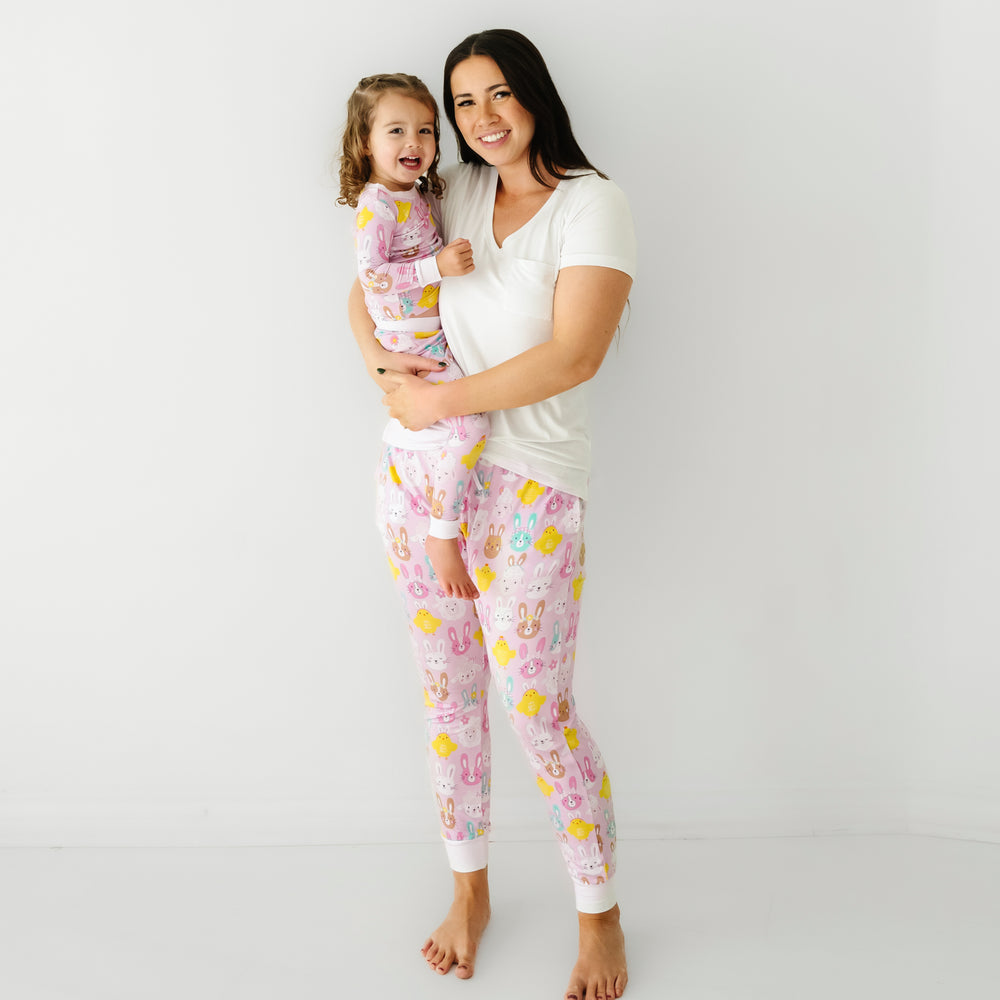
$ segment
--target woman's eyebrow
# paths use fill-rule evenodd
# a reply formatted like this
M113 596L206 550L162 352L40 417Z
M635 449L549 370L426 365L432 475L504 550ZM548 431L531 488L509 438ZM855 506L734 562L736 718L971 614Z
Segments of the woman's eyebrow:
M507 83L499 83L486 88L486 92L490 92L500 88L507 88ZM471 97L472 93L462 93L460 94L453 94L453 100L461 97Z

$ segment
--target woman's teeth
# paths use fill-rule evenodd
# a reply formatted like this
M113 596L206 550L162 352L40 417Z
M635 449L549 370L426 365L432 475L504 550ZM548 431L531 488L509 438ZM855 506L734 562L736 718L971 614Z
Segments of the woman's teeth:
M489 143L496 142L504 138L509 133L509 129L489 135L483 136L480 139L481 142Z

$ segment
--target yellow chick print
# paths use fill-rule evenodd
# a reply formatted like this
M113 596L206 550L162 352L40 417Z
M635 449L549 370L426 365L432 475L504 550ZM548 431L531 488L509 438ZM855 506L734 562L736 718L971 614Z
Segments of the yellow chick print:
M475 572L479 588L482 593L487 593L492 583L496 578L496 573L487 562L484 566L475 568ZM480 639L480 645L482 640Z
M534 547L544 555L552 555L561 542L563 537L553 525L549 525L543 531L538 540L534 543Z
M567 831L580 840L585 840L594 829L594 825L586 823L579 817L574 819L567 825Z
M474 634L473 632L473 637L482 648L484 639L483 631L481 627L479 627ZM485 589L484 590L488 589L488 585Z
M406 222L409 216L411 208L411 203L406 201L394 201L397 209L397 222L402 223Z
M422 308L430 308L437 304L439 292L439 285L428 285L424 287L421 297L418 301L418 306Z
M517 706L517 710L528 716L535 716L540 710L547 698L534 689L529 689L525 693L521 700Z
M431 699L430 695L426 688L424 688L424 695L425 703L426 707L433 709L435 708L435 703Z
M393 563L392 559L387 557L391 571L393 575L394 580L398 579L400 572L399 568Z
M394 465L390 465L389 470L390 476L395 485L402 485L402 481Z
M436 618L426 609L420 609L417 613L414 619L414 624L425 633L429 634L433 634L442 623L440 619Z
M546 797L550 797L554 790L553 786L549 785L540 775L536 779L538 785L542 792Z
M574 600L579 601L584 583L585 577L581 574L572 581L572 585Z
M578 748L580 744L576 728L564 727L564 733L566 737L568 746L570 750L574 750Z
M541 486L538 482L529 479L525 483L521 490L517 491L517 495L522 501L524 505L532 505L544 492L545 488Z
M462 457L461 462L470 472L475 465L486 444L486 437L482 436L480 439L468 454Z
M514 650L509 646L502 634L492 649L494 655L502 667L506 667L509 662L515 655Z
M431 745L437 754L441 757L446 758L457 749L457 744L451 740L446 732L442 732L432 741Z
M599 794L601 798L610 799L611 797L611 786L609 776L605 771L603 778Z
M365 206L357 215L356 220L358 229L364 229L370 220L374 218L374 214Z

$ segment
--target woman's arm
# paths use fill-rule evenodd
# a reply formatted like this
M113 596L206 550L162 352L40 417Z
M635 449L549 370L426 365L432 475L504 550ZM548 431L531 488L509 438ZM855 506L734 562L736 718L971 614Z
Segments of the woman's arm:
M592 378L598 371L616 331L633 280L621 270L597 266L572 266L560 270L554 293L552 338L486 371L451 382L432 386L395 369L382 378L395 386L383 399L392 415L408 428L416 431L445 417L513 408L544 400Z

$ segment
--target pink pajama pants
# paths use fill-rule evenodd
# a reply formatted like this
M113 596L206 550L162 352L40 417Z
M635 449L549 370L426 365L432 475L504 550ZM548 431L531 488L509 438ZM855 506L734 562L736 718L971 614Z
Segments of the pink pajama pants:
M442 443L433 447L425 445L406 453L411 472L408 481L419 487L419 492L409 489L405 500L414 511L429 519L429 530L432 535L449 539L457 537L459 521L466 488L471 478L471 471L489 433L489 421L486 415L479 413L447 418L414 436L434 439ZM464 376L447 345L443 331L433 326L422 330L400 324L396 327L381 327L375 331L376 338L388 350L420 355L447 363L444 369L427 373L426 380L431 383L449 382ZM389 499L398 501L398 489Z
M385 541L392 574L401 596L424 693L427 752L443 836L453 870L473 871L486 867L490 811L490 740L487 704L491 676L512 726L528 758L576 890L578 910L600 913L614 906L615 830L610 782L601 753L576 710L573 688L575 649L584 575L583 500L494 466L478 465L462 505L462 553L482 596L475 602L446 598L438 588L424 550L427 521L399 498L421 496L423 483L412 475L419 466L413 453L385 445L377 474L377 519Z

